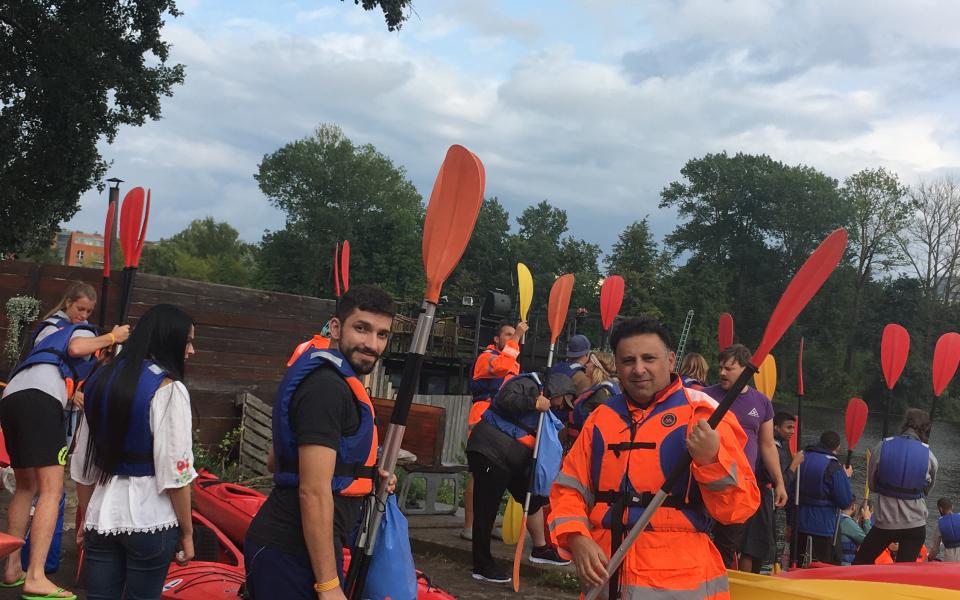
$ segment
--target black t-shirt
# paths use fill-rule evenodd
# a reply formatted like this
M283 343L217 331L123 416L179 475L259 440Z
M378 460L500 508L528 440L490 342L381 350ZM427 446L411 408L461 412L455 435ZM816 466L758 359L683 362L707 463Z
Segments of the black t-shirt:
M319 445L337 450L341 437L355 434L360 424L360 406L345 380L330 366L323 366L308 375L295 390L289 409L291 427L299 445ZM303 534L298 488L274 488L248 529L248 538L257 544L292 554L307 554L307 549ZM335 496L334 534L343 545L359 517L362 498ZM277 460L277 469L286 471L295 470L294 465L284 464ZM339 550L339 545L335 543L335 549Z

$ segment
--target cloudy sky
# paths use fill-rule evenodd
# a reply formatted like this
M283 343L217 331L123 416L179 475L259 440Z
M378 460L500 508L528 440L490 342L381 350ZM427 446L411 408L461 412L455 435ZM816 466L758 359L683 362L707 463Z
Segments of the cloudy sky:
M527 205L546 199L568 211L572 233L607 249L625 224L649 215L658 236L671 230L675 213L657 209L659 190L675 179L686 160L716 151L765 153L789 164L807 163L839 179L865 167L886 166L909 184L960 167L960 35L960 2L873 0L642 0L415 0L414 13L399 33L387 33L380 11L365 12L348 0L179 0L184 16L168 20L163 36L173 44L171 59L186 66L186 82L163 102L163 119L140 128L123 128L113 145L101 144L102 155L115 163L109 174L152 189L155 204L148 239L171 236L196 218L208 216L231 223L246 241L257 242L265 229L282 228L284 215L270 206L252 178L263 155L310 134L319 123L337 123L356 143L371 143L401 166L426 198L447 145L463 143L485 161L488 195L497 195L515 218ZM82 209L67 228L101 231L106 199L94 190L82 197Z

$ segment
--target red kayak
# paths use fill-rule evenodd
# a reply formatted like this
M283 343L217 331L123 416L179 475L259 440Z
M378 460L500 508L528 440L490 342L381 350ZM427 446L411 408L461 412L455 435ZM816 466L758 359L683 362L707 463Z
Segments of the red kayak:
M205 470L201 470L193 483L193 501L195 509L227 536L237 546L242 547L247 530L253 518L267 499L265 495L250 488L223 481Z
M899 563L878 565L826 566L815 565L819 568L797 569L779 573L779 577L791 579L818 580L847 580L905 584L941 588L960 591L960 569L956 563L938 562L923 562L921 563Z
M195 559L185 566L181 566L174 562L170 564L161 597L163 599L195 600L236 598L245 579L245 574L243 557L235 545L211 522L196 511L193 512Z

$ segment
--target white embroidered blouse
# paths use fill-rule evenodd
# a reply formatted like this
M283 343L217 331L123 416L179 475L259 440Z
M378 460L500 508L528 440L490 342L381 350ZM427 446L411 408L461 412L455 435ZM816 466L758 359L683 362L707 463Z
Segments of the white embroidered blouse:
M71 479L83 485L97 484L87 508L84 528L106 534L154 532L179 526L172 502L165 490L187 486L197 476L192 449L192 422L189 393L182 383L174 382L158 389L150 404L150 425L153 437L154 476L131 477L114 475L104 484L98 484L99 470L91 464L90 472L84 475L83 468L87 452L88 428L85 420L81 425L70 468Z

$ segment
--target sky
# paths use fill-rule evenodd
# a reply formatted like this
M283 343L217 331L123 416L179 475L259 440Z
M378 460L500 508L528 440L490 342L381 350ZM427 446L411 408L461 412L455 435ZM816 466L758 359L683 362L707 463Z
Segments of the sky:
M456 142L470 148L486 164L486 196L497 196L515 219L525 207L545 199L567 211L572 235L609 249L625 225L648 216L658 240L677 224L674 210L658 208L660 190L680 177L686 161L715 152L767 154L790 165L808 164L840 180L862 169L884 166L909 185L960 169L960 35L960 3L952 1L837 0L550 0L415 0L412 15L399 32L387 32L381 11L366 12L349 0L179 0L182 17L168 18L162 36L172 44L171 62L185 64L187 81L162 101L163 119L138 128L123 127L113 144L100 143L101 154L113 164L106 176L123 178L122 191L135 184L153 189L148 239L167 238L206 215L233 225L245 241L258 242L265 230L282 229L285 218L260 191L253 177L263 156L312 133L320 123L336 123L355 144L370 143L401 167L426 199L447 146ZM102 231L107 195L94 189L81 198L81 209L65 228Z

